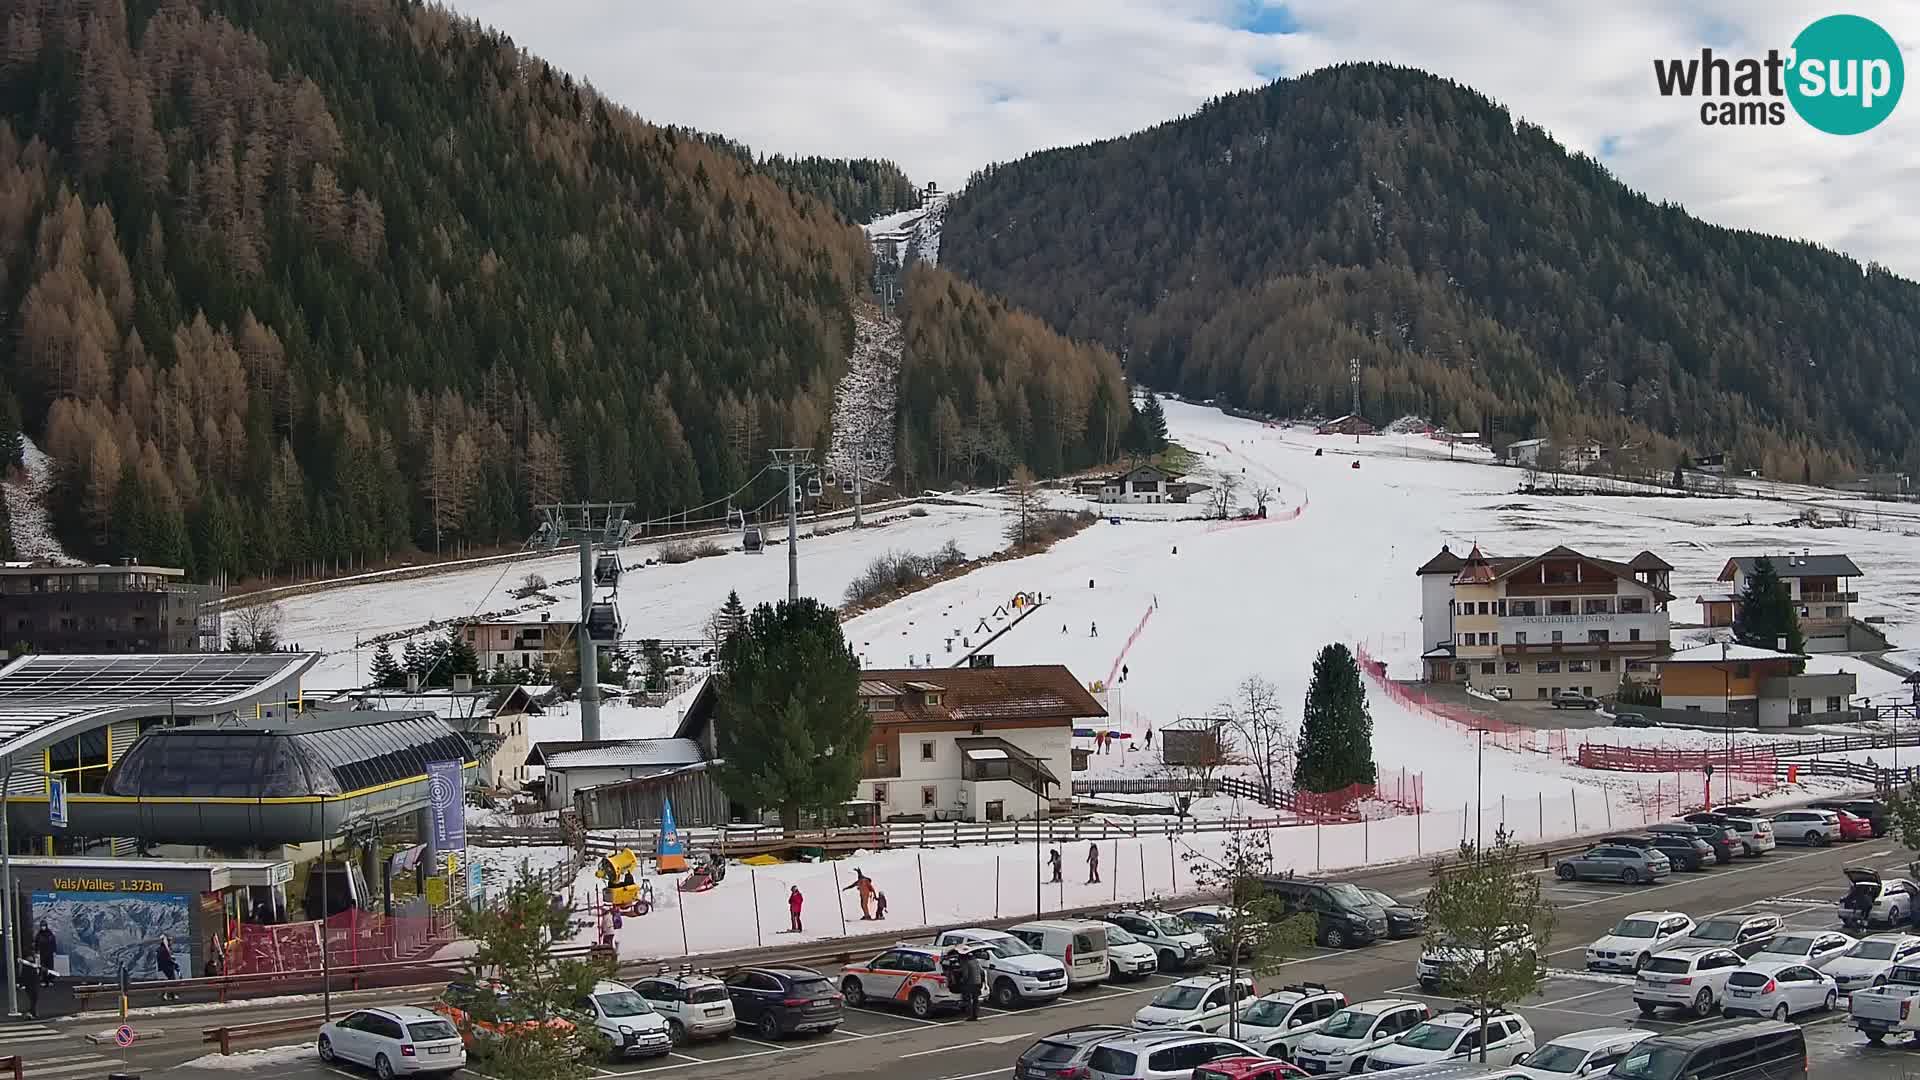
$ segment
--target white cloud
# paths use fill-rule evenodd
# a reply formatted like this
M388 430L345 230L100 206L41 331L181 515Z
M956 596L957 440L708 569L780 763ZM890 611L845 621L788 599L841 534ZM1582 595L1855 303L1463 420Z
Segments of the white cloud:
M1209 97L1343 60L1382 60L1424 68L1481 90L1573 148L1603 157L1624 183L1720 224L1809 239L1920 277L1920 215L1906 209L1920 176L1920 88L1876 130L1851 138L1822 135L1792 118L1784 127L1718 129L1699 124L1696 104L1656 94L1651 60L1696 53L1703 44L1738 56L1786 46L1807 22L1840 9L1875 19L1902 43L1910 77L1920 79L1920 6L1900 0L1856 0L1842 9L1799 2L1753 4L1745 0L1447 0L1135 0L800 0L727 4L661 0L454 0L456 6L649 119L721 132L765 152L892 158L916 178L955 187L979 166L1051 147L1116 136L1192 111ZM1286 26L1285 34L1255 33L1248 26Z

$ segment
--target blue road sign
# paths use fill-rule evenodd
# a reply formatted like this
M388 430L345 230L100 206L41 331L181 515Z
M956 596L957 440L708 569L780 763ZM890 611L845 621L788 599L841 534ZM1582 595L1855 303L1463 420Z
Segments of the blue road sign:
M65 828L68 824L65 781L57 778L48 778L48 808L50 825L55 828Z

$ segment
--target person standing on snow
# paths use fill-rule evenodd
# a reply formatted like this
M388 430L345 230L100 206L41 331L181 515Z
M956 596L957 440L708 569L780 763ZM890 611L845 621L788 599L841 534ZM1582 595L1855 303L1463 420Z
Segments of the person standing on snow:
M788 899L791 925L790 932L798 934L802 931L802 910L804 902L804 897L797 885L790 886L790 893Z
M1099 853L1097 843L1090 843L1087 857L1088 873L1088 879L1087 884L1093 884L1100 883L1099 870Z
M1051 877L1048 883L1062 883L1063 879L1062 868L1062 855L1057 846L1050 850L1048 859L1051 870Z

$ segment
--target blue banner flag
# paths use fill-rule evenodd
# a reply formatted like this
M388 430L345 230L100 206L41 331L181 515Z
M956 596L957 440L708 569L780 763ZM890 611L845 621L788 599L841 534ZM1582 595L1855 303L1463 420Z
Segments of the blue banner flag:
M685 856L685 847L679 836L670 801L663 801L662 810L661 829L658 845L657 856Z
M462 761L452 760L430 762L427 767L430 806L432 848L436 853L460 850L466 846L464 820Z

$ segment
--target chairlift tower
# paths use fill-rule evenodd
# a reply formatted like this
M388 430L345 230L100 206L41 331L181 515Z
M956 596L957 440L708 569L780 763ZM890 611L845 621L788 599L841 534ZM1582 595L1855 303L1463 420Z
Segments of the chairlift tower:
M1360 440L1359 428L1360 412L1360 361L1356 358L1349 358L1349 372L1352 400L1350 416L1354 430L1356 446Z
M788 563L789 576L788 589L788 601L796 601L799 597L797 570L797 528L799 493L798 483L800 475L813 473L817 467L812 462L812 450L808 448L786 448L771 450L774 466L785 470L787 475Z
M596 544L618 546L625 538L628 526L627 514L632 503L599 503L545 504L534 507L544 518L540 528L528 542L528 547L550 552L567 542L578 544L581 594L579 620L575 633L579 645L581 740L596 741L601 738L597 652L598 645L589 628L595 597L595 568L594 551Z

